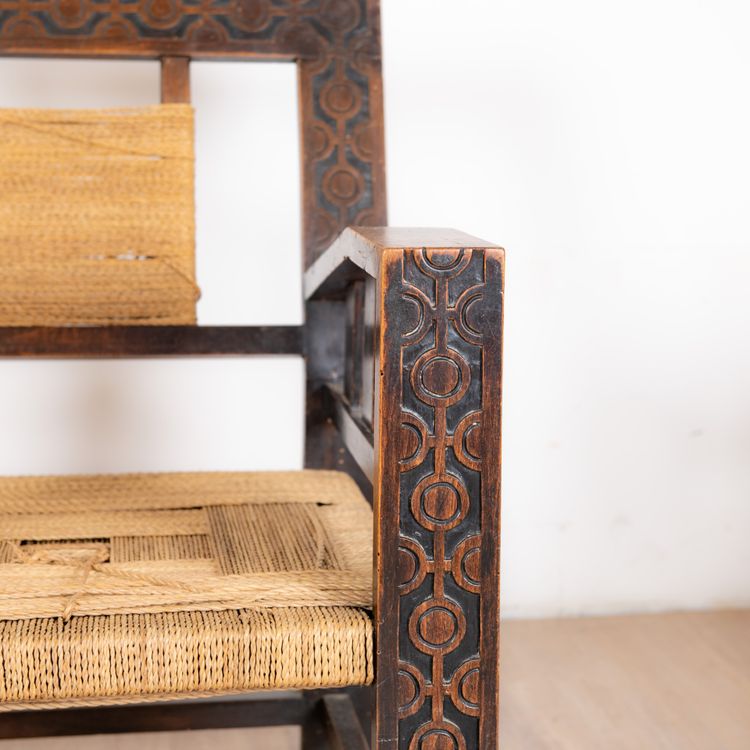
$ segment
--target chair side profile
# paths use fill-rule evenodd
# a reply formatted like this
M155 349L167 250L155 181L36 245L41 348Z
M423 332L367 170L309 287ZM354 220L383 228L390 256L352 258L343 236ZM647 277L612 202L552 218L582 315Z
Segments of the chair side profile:
M271 473L0 479L0 646L11 669L0 675L0 738L166 729L302 725L304 749L390 747L402 750L489 750L499 747L499 579L502 353L504 250L455 230L387 228L379 1L353 0L289 3L272 0L136 3L113 0L0 0L0 56L139 58L161 60L163 105L190 103L190 60L286 60L299 66L305 326L228 327L126 320L124 325L16 325L0 327L0 356L117 357L211 354L298 354L307 358L306 471L282 476ZM59 663L44 663L51 693L26 684L32 654L71 650L80 665L80 628L93 628L112 653L141 647L130 621L156 635L156 650L142 657L167 665L182 661L156 685L130 663L128 677L93 686L84 674L61 699ZM216 679L186 684L183 675L204 659L202 628L214 660ZM221 695L276 688L303 693L253 696L249 701L221 700ZM291 656L283 648L265 648L281 630L299 635ZM42 577L28 582L18 566L33 563ZM283 529L294 529L299 543L282 544ZM169 699L207 696L212 702L160 702ZM205 587L185 589L185 570ZM372 538L373 562L361 559ZM372 499L372 517L361 495ZM49 501L64 496L63 508Z

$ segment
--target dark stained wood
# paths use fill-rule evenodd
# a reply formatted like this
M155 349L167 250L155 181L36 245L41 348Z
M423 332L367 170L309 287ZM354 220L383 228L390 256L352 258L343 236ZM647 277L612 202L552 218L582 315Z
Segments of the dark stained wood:
M303 281L305 299L340 296L353 280L368 277L379 278L382 252L388 249L417 248L431 249L450 248L456 249L480 247L493 248L498 246L454 229L446 228L414 228L350 226L346 228L306 272Z
M346 347L344 367L344 394L348 402L355 408L361 408L362 402L363 380L363 374L362 370L365 356L365 281L360 281L352 284L347 292L346 305Z
M345 693L324 694L322 700L328 737L332 750L368 750L369 746L351 700Z
M301 750L331 750L325 723L325 710L322 700L322 691L309 691L305 697L307 705L307 715L302 727Z
M367 479L372 482L374 470L374 458L373 437L371 429L354 413L344 394L334 387L330 387L329 391L334 401L334 419L343 443Z
M161 58L161 102L165 104L170 103L190 103L190 59L186 57L175 57L170 56Z
M303 327L291 326L110 326L106 327L0 327L0 357L22 356L29 357L122 357L218 355L287 354L303 354Z
M0 55L149 58L297 60L299 68L299 105L302 152L302 195L305 266L309 266L348 224L386 224L384 145L379 0L324 0L320 2L290 3L267 0L243 0L239 2L176 0L137 3L105 0L0 0Z
M269 699L208 702L175 702L109 707L12 712L0 714L0 739L43 737L131 732L174 731L204 729L300 725L308 721L310 706L303 697L295 696Z
M345 472L353 478L365 498L372 503L372 480L363 473L358 464L346 447L335 422L335 403L329 389L325 386L314 388L308 383L306 406L305 450L305 468L316 469L332 469Z
M373 232L367 235L380 254L379 282L380 318L374 494L376 590L376 719L373 744L406 750L417 747L488 749L498 747L500 448L503 250L487 245L435 247L433 238ZM400 238L409 243L405 248L387 247Z
M305 330L305 345L307 364L307 378L312 387L316 388L321 384L333 384L343 387L345 371L346 335L346 305L344 301L321 300L307 303L305 310L306 323Z

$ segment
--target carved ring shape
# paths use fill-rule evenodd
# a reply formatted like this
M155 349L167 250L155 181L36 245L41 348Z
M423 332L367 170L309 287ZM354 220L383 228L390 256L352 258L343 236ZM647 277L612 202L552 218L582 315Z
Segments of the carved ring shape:
M463 540L456 548L451 560L451 571L456 584L465 590L474 593L480 593L480 582L481 560L480 537L476 535Z
M449 689L452 702L463 713L475 717L479 717L479 679L480 675L478 659L473 659L463 663L455 672L450 682Z
M444 530L449 530L457 526L465 517L469 509L470 502L467 490L459 478L447 473L429 475L417 484L411 496L411 510L414 517L420 525L431 531Z
M417 361L414 365L411 372L411 383L418 398L425 403L433 407L442 406L449 406L460 400L466 393L470 385L471 377L469 366L462 356L450 348L443 350L433 349L426 351Z
M463 248L461 249L419 249L415 251L414 256L416 264L426 275L442 279L452 278L462 273L470 263L472 256L472 250Z
M424 675L415 667L407 662L400 662L398 673L398 709L400 718L411 716L421 708L425 701L429 691L426 687Z
M471 469L481 471L481 458L480 454L481 444L481 411L475 411L468 414L459 422L454 433L453 446L454 452L459 462Z
M444 597L428 599L415 608L411 614L409 621L409 632L411 640L418 649L424 653L434 655L443 655L451 652L459 646L465 634L466 628L465 615L461 607L451 600Z
M457 726L452 723L443 720L438 722L433 721L423 725L416 731L409 744L409 750L466 750L466 741Z
M398 570L399 591L401 595L409 593L419 587L426 577L429 566L424 549L416 542L406 537L401 537L399 541L397 572Z

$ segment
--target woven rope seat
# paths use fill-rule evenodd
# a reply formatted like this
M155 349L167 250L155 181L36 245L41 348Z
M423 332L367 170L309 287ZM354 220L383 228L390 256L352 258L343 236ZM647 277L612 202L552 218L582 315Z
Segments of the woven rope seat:
M316 688L367 684L372 681L371 509L346 474L329 471L141 474L0 478L0 710L111 704L203 696L264 689Z

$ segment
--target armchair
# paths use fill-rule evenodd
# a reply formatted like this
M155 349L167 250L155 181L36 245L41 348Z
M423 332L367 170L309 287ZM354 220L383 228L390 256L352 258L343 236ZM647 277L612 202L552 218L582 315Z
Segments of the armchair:
M85 357L292 354L306 357L308 386L306 468L311 473L283 479L252 474L216 479L204 476L116 478L119 495L102 478L0 480L0 719L0 739L55 734L301 724L304 748L364 748L369 745L361 723L372 721L372 746L416 750L488 750L498 746L499 638L500 439L504 252L499 247L453 230L386 228L379 0L191 2L135 3L111 0L0 0L0 54L161 59L163 104L189 104L189 60L294 60L299 71L306 318L304 327L209 327L114 320L78 328L42 320L0 327L0 356ZM92 629L95 653L112 653L112 665L146 640L172 652L157 672L157 683L187 643L198 655L211 642L200 682L172 680L165 696L138 676L127 693L59 692L68 675L54 653L81 646L68 632L99 619L105 629L125 616L143 619L135 636L121 629L101 648ZM58 513L50 498L63 496L76 513L91 512L105 495L110 513L130 513L126 545L119 531L64 532L69 543L91 538L74 552L86 584L62 598L33 582L27 598L41 609L24 611L11 583L20 563L43 561L56 574L70 548L28 552L35 544L61 540L36 526L42 513ZM252 505L261 494L267 507L306 502L307 514L293 514L300 532L318 539L302 562L286 563L281 573L309 573L307 587L270 602L259 594L259 557L281 523ZM191 591L189 607L173 592L189 582L178 562L206 572L206 589ZM142 510L193 514L171 517L165 543L153 542L155 517L136 517ZM221 700L223 694L260 688L304 690L290 695L263 694L245 702ZM21 688L48 654L48 687L27 695ZM264 643L274 655L270 677L262 685L248 663L257 663ZM206 611L217 613L218 634L198 631L195 622ZM298 674L279 644L300 636ZM127 577L129 586L126 610L111 608ZM350 479L330 470L347 473L373 505L372 517ZM77 668L88 674L97 667L77 652ZM165 634L179 622L188 623L175 643ZM172 701L209 695L212 702ZM366 540L373 530L372 567ZM42 509L29 521L29 502Z

